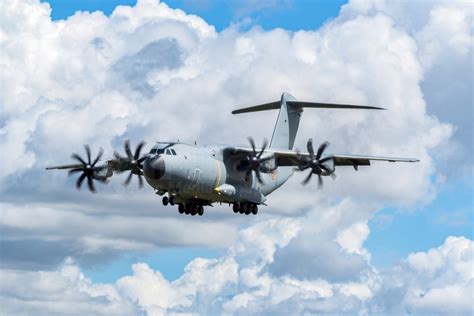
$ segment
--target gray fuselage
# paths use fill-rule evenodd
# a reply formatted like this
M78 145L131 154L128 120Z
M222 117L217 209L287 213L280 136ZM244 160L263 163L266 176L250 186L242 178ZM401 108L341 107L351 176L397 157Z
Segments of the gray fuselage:
M280 167L268 173L262 173L263 184L259 183L253 172L246 182L245 171L238 168L242 159L225 153L227 146L197 146L181 143L157 143L150 152L148 157L144 162L144 175L147 182L160 194L166 193L175 196L177 203L197 200L208 203L217 202L233 203L246 201L261 204L266 200L265 196L277 189L289 179L293 173L293 169L289 167Z

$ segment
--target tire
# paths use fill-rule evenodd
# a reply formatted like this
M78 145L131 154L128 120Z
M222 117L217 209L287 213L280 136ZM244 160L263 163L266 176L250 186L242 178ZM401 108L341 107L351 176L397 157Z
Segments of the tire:
M185 207L185 211L184 211L186 215L189 215L191 212L191 206L190 204L186 204Z
M162 200L163 205L166 206L168 205L169 201L168 197L166 196L164 196Z
M243 204L245 205L244 210L245 215L249 215L251 212L251 205L252 204L248 203Z
M253 204L252 206L252 210L251 211L253 215L256 215L258 212L258 208L257 204Z
M174 207L175 203L176 200L174 196L170 196L169 199L169 203L172 207L173 205Z
M180 214L183 214L185 211L185 206L183 204L179 204L178 206L178 210Z
M204 210L203 206L199 205L201 206L198 206L197 210L197 214L200 216L202 216L204 212Z
M191 208L190 213L193 217L194 216L197 214L197 206L193 204L191 204Z
M233 206L233 211L234 213L238 213L240 209L239 206L239 204L238 203L234 203Z

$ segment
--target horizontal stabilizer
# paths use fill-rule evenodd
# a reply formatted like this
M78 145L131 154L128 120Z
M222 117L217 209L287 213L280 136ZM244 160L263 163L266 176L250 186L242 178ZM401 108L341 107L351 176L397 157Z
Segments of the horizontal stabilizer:
M287 101L287 104L292 106L304 108L327 108L332 109L330 108L337 109L364 109L381 110L385 110L384 108L371 106L353 105L343 104L321 103L313 102L291 101Z
M339 109L357 109L380 110L385 110L384 108L371 106L356 105L342 104L322 103L314 102L292 101L287 100L286 103L287 105L299 108L316 108ZM281 101L277 101L254 106L239 109L232 111L232 114L239 114L243 113L263 111L270 110L275 110L280 109L281 105Z
M243 108L236 110L232 111L232 114L238 114L250 112L255 112L260 111L271 110L280 109L280 101L276 101L274 102L268 103L254 106Z

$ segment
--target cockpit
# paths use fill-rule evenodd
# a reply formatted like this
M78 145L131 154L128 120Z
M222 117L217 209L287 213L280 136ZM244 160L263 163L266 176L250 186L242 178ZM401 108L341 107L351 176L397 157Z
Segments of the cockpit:
M171 147L175 144L173 143L156 143L156 145L152 147L152 148L149 153L149 154L154 155L160 155L164 154L169 155L177 155L177 154L174 148Z

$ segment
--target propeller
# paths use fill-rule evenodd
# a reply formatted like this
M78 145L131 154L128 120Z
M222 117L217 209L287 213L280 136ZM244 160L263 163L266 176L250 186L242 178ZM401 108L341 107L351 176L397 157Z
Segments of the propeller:
M334 165L326 163L334 159L331 157L325 157L321 159L321 157L324 152L329 145L329 142L326 141L319 146L315 154L313 146L313 142L311 138L307 141L307 150L310 157L298 155L298 159L300 162L299 169L302 171L308 169L312 169L308 175L302 182L303 185L307 185L311 179L313 174L318 174L318 188L321 188L323 185L322 174L325 172L333 177L335 176L334 171Z
M260 184L264 184L264 181L262 179L260 169L261 164L273 158L271 157L262 158L262 156L268 144L268 143L267 139L264 139L263 145L260 151L258 153L256 149L255 143L252 137L248 137L248 139L252 148L252 154L249 156L247 156L247 161L248 159L249 166L246 172L245 181L248 181L252 171L254 171L256 175L257 179Z
M76 160L82 164L82 166L71 169L68 173L69 176L76 173L82 173L79 177L76 182L76 187L79 191L81 187L84 180L87 179L87 185L90 191L95 193L96 192L94 184L94 180L97 180L101 182L106 182L105 178L100 177L96 176L96 172L101 170L105 167L101 166L96 166L97 162L99 161L102 156L103 152L102 147L95 159L91 162L91 153L89 145L84 145L87 157L86 161L82 157L75 153L72 154L71 158Z
M125 140L124 146L125 152L127 156L123 157L116 152L113 153L119 164L119 168L118 172L120 173L130 169L130 173L123 184L125 186L129 184L134 174L138 176L139 187L142 188L143 186L142 172L143 168L142 162L148 157L146 156L140 157L140 153L142 149L146 142L140 142L137 146L134 153L132 153L129 140Z

